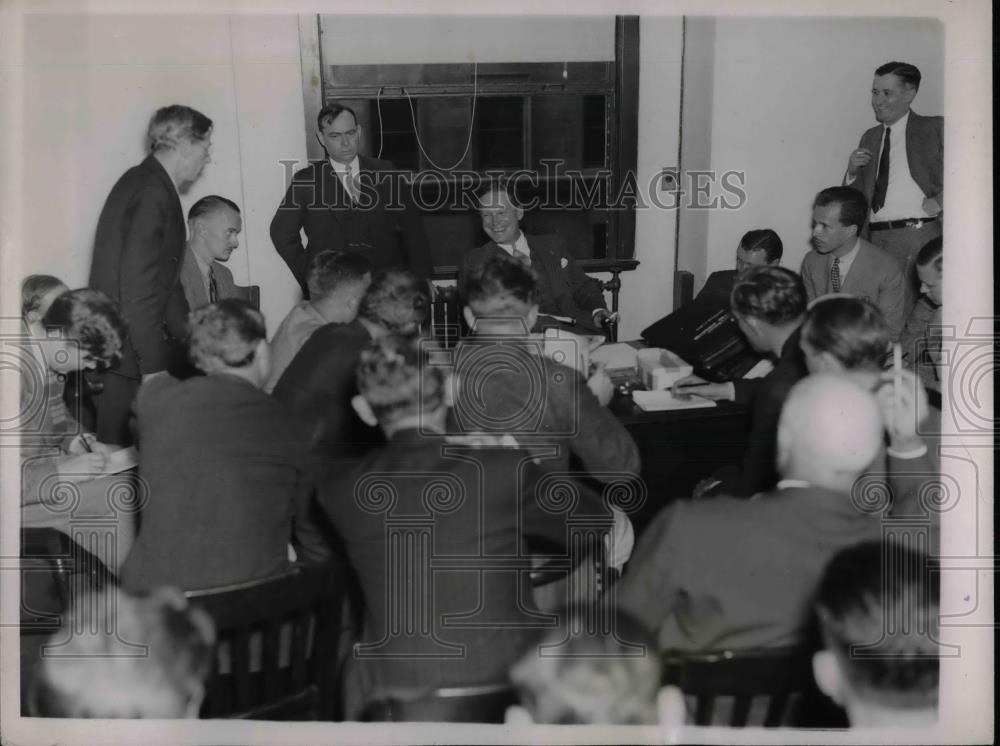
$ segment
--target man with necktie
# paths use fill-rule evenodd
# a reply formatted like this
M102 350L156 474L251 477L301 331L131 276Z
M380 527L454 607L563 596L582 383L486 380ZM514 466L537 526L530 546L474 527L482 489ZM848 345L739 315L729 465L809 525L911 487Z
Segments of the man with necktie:
M242 297L237 290L232 274L223 264L239 246L239 234L242 228L242 221L239 207L233 202L221 196L211 195L198 200L188 212L189 235L182 264L180 278L189 307L193 309L228 298Z
M917 251L930 240L942 235L943 185L943 116L924 117L912 111L910 106L919 89L922 73L912 64L893 61L876 69L872 89L872 107L879 124L864 133L857 148L851 153L844 183L861 191L870 202L868 239L894 257L904 272L906 296L904 312L908 313L917 299L917 283L913 261Z
M484 231L491 241L465 254L460 265L458 283L460 294L464 294L466 280L476 267L483 265L488 259L501 254L515 258L533 270L537 280L537 298L540 315L568 319L569 326L588 332L602 332L602 324L611 318L599 282L585 274L568 251L560 237L551 235L527 235L521 231L520 224L524 212L504 186L493 182L479 194L479 211ZM547 320L543 318L538 321L541 326L547 325Z
M868 211L868 205L863 195L856 189L842 186L823 189L816 197L813 209L812 250L802 260L801 274L808 301L829 293L845 293L871 301L883 314L893 339L898 338L904 324L904 279L898 263L886 251L859 237Z
M271 241L301 286L304 298L308 298L307 271L314 256L323 250L350 251L369 258L374 271L393 268L407 269L423 279L429 279L434 270L421 216L410 194L410 186L392 163L359 155L363 132L354 111L340 104L328 104L321 109L317 118L317 137L328 157L296 172L270 226ZM304 245L300 231L304 231L306 240Z

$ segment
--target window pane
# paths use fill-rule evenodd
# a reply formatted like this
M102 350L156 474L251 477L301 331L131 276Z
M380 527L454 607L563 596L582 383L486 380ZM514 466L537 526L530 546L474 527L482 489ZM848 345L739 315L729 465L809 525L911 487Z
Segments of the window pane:
M472 125L472 97L427 97L419 99L418 121L420 141L426 154L433 163L428 163L426 158L422 158L422 168L451 169L471 169L472 155L465 150L469 140L469 130Z
M523 123L524 101L522 97L481 97L476 103L477 136L476 149L476 166L478 170L495 169L518 169L524 166L524 136Z
M541 171L542 159L557 160L561 163L560 170L571 169L578 170L605 167L605 96L541 95L531 98L532 167Z
M420 163L416 135L413 128L412 117L408 100L386 100L370 101L370 112L369 117L373 124L372 131L373 137L369 147L373 156L378 156L381 143L381 158L393 162L399 169L418 170ZM419 102L414 102L415 107L419 106Z

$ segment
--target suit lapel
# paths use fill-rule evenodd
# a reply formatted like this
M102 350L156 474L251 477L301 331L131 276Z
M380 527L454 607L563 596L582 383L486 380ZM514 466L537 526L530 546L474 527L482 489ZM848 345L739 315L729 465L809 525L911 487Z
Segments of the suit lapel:
M328 160L323 160L321 167L321 194L328 211L339 223L342 219L342 213L348 204L350 199L346 193L342 183Z
M871 256L868 249L868 242L861 240L857 254L843 283L841 288L842 292L862 296L861 291L865 289L864 285L865 279L871 271Z
M209 300L205 292L203 280L192 251L187 247L184 252L181 270L181 282L190 308L194 309L207 304Z

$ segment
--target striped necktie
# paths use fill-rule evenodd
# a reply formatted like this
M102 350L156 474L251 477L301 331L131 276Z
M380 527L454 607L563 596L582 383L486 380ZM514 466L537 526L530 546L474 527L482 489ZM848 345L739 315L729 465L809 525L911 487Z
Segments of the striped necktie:
M218 289L216 280L212 266L211 268L210 266L208 275L209 293L209 303L216 303L218 300Z

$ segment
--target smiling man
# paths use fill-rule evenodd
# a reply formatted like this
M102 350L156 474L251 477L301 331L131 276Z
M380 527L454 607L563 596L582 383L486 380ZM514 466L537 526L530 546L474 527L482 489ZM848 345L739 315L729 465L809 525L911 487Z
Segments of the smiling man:
M240 297L229 269L223 265L239 245L239 234L242 228L242 220L239 208L235 203L221 196L211 195L198 200L188 212L189 236L182 265L180 278L189 307L193 309L228 298Z
M812 240L813 250L803 258L801 275L809 301L830 293L845 293L871 301L883 313L893 339L898 338L904 323L904 280L900 267L888 253L860 237L868 207L863 194L850 187L830 187L819 192L814 203Z
M853 186L864 194L870 205L868 236L871 242L889 252L899 263L906 279L906 313L912 308L917 296L917 284L913 264L915 254L925 243L942 234L943 186L943 116L920 116L910 108L921 83L921 72L911 64L893 61L876 68L870 101L878 124L864 133L857 148L850 155L844 184Z

